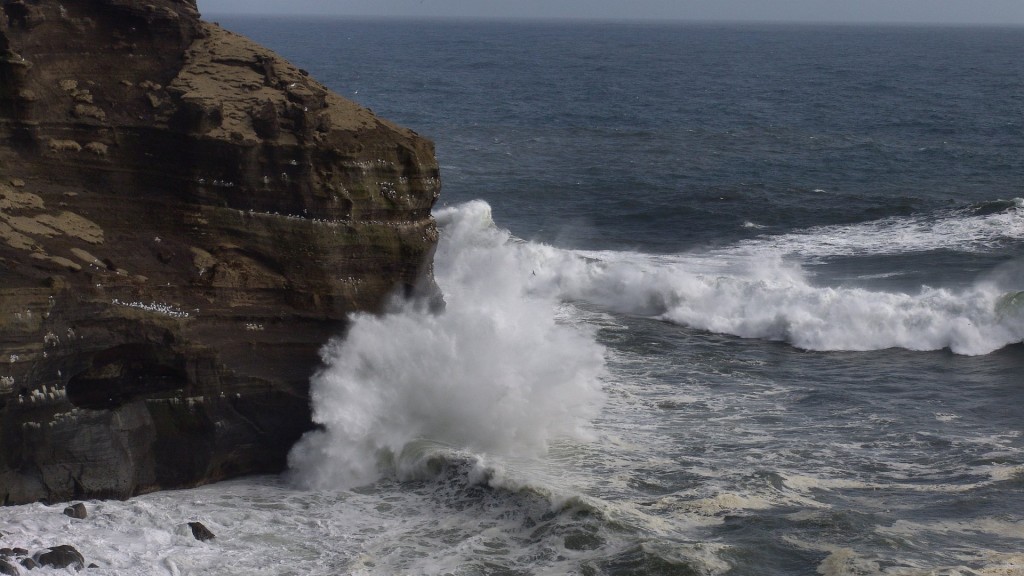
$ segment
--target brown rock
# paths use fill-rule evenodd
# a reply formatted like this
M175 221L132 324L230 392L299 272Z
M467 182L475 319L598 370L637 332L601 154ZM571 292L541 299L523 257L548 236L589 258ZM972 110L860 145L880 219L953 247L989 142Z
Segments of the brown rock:
M350 311L380 311L391 294L435 290L428 271L437 233L430 212L440 190L432 143L332 93L283 59L245 39L200 20L193 0L149 0L145 5L121 0L64 0L38 3L4 2L0 19L0 351L0 503L129 496L162 488L190 486L248 473L280 471L291 444L310 427L308 379L317 366L319 346L343 329Z

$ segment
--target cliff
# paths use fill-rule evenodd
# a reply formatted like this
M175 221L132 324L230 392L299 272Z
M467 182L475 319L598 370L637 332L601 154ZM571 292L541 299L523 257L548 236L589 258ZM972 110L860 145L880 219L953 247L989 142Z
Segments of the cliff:
M393 292L434 286L428 270L438 233L429 212L440 190L432 143L332 93L275 54L199 18L194 0L4 0L0 17L0 503L94 497L121 498L162 488L190 486L247 473L280 471L290 445L310 427L308 379L318 363L318 347L343 329L348 312L379 310Z

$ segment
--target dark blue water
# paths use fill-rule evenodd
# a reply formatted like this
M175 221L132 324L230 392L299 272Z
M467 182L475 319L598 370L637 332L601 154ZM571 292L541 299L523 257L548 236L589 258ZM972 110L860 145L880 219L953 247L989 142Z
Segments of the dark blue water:
M450 203L486 196L502 221L520 236L584 247L630 247L674 251L755 234L741 227L748 220L780 230L859 221L1021 196L1024 167L1024 61L1018 56L1024 38L1020 29L784 27L609 24L541 24L374 22L294 22L232 19L231 27L271 45L339 92L434 139L445 171L445 199Z
M689 574L1016 574L1024 561L1024 295L1024 101L1024 29L264 20L233 17L221 23L282 53L333 89L434 140L442 171L446 245L437 264L455 314L466 283L445 269L482 245L494 252L474 262L479 274L523 284L523 298L550 297L561 303L558 322L577 327L603 349L603 410L592 418L596 441L555 445L525 493L494 480L491 492L460 491L454 500L438 497L442 516L480 509L493 546L468 550L430 533L414 534L461 559L464 573ZM508 371L563 355L570 366L590 347L542 341L530 352L507 343L514 358L488 359ZM580 506L530 517L531 495L558 489L578 495ZM385 552L377 565L416 572L445 573ZM435 494L429 483L405 485L385 477L377 490ZM472 364L492 348L486 347L452 363ZM492 245L503 228L516 238L506 246ZM449 403L471 402L465 389ZM431 416L403 405L413 419Z

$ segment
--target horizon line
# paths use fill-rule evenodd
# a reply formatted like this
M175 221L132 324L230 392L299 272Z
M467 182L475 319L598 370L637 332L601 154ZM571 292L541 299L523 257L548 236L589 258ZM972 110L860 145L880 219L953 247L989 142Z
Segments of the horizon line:
M1024 22L996 22L992 21L966 22L899 20L858 20L850 21L799 19L723 19L701 18L635 18L544 16L513 16L397 15L318 13L244 12L212 12L201 14L201 18L208 21L215 17L248 17L300 19L371 20L484 23L543 23L560 24L579 23L693 25L767 25L848 26L939 28L1024 28Z

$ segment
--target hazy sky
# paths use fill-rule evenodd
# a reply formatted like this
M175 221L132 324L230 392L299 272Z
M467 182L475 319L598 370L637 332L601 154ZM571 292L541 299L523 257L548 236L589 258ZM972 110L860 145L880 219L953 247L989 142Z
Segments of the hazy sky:
M242 13L285 14L328 14L354 16L453 17L482 18L557 18L647 19L753 21L938 23L959 24L997 24L1024 25L1024 0L284 0L198 0L200 10L207 15Z

